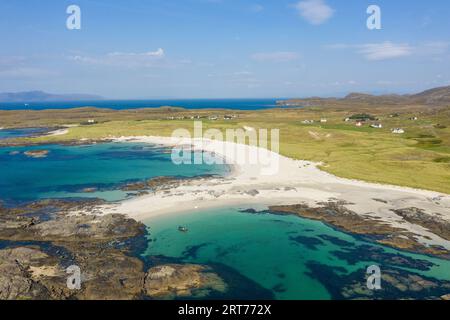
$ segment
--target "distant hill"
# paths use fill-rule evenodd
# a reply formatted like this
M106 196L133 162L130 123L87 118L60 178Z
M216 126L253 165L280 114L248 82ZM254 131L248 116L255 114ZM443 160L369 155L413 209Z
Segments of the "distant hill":
M100 100L104 99L100 96L87 94L54 94L48 93L41 91L29 91L27 92L4 93L0 93L0 102L39 102L62 101L71 101L94 100Z
M306 107L313 106L320 106L334 104L334 105L353 104L378 105L388 105L411 104L418 105L441 106L450 105L450 86L442 87L430 89L417 94L407 95L390 94L388 95L374 95L363 93L351 93L343 98L321 98L315 97L309 98L293 99L280 101L276 102L281 106L302 106Z
M440 87L424 91L424 92L410 96L410 99L428 104L450 104L450 86L445 86L447 87Z

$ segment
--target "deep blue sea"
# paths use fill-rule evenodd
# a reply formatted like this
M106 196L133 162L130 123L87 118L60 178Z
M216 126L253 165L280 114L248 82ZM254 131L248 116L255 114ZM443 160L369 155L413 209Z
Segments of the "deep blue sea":
M0 110L21 110L66 109L82 107L87 107L108 108L117 110L145 108L156 108L164 106L182 107L188 109L223 109L246 110L253 110L268 109L276 107L276 101L280 99L202 99L156 100L109 100L87 101L37 102L14 102L12 103L0 102Z

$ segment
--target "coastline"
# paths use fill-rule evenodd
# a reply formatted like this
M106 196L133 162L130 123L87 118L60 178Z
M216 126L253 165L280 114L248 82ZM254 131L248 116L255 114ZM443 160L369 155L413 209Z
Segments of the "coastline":
M151 256L143 259L133 253L147 243L146 230L156 224L170 222L169 228L178 236L177 224L184 225L182 214L186 214L186 219L190 219L189 213L194 212L200 217L211 215L216 224L216 211L208 213L207 209L232 207L243 212L240 216L247 218L252 214L291 215L312 221L316 220L332 228L371 243L376 243L401 251L397 253L386 253L348 242L349 247L357 246L350 252L343 251L337 257L351 264L357 256L365 260L387 263L383 271L387 274L400 279L400 284L393 284L395 288L393 297L413 297L415 293L413 289L405 293L401 287L413 280L426 283L428 287L420 290L434 287L431 298L437 299L447 293L450 286L443 277L442 282L433 276L429 278L401 269L410 266L420 271L433 265L425 256L420 259L405 258L401 252L419 254L448 261L450 256L446 241L448 233L442 239L438 236L441 230L434 233L433 224L429 230L425 229L428 217L442 211L448 222L448 197L435 192L391 186L375 185L364 182L338 178L320 170L315 163L290 159L263 149L232 143L233 147L242 152L252 151L264 154L281 166L275 175L261 175L262 170L268 163L252 164L232 159L220 141L177 140L161 137L112 137L95 142L100 144L105 141L123 144L135 142L146 143L164 147L164 154L172 147L180 145L190 145L192 149L205 151L208 157L215 153L231 168L228 175L207 175L178 180L167 177L156 177L152 183L145 182L153 193L144 192L121 202L112 203L96 200L77 203L54 200L30 203L28 207L4 210L3 238L10 239L12 231L16 241L43 239L55 245L61 244L74 254L74 259L94 277L87 291L82 291L76 296L82 299L103 298L100 288L107 287L114 288L108 296L129 299L143 298L135 293L144 291L150 297L163 297L184 296L176 287L185 283L177 278L168 277L168 281L172 281L168 289L161 292L159 279L152 285L142 287L142 279L150 279L166 268L185 275L187 280L197 278L199 272L207 271L214 281L208 282L209 276L198 286L194 285L192 290L201 292L202 288L211 286L221 295L225 284L229 286L227 272L223 273L219 265L204 265L202 261L191 261L198 264L187 264L182 260L160 260ZM57 277L64 274L63 269L49 269L50 264L63 263L65 256L48 252L49 257L56 260L42 260L36 265L30 265L32 281L38 280L46 286L56 279L61 284ZM406 208L413 203L428 210L422 220L409 216L406 209L399 213L392 209ZM120 278L124 274L116 260L127 258L125 272L133 282L130 289L123 290ZM61 208L59 215L48 220L39 216L39 208L49 208L53 206ZM322 241L301 231L295 236L288 239L306 245L311 241ZM22 246L17 249L7 248L0 253L11 255L15 259L34 247ZM105 252L102 248L104 241L110 241L106 234L111 233L120 239L115 247ZM312 264L307 267L320 273L329 272L328 277L339 278L324 264ZM337 280L351 287L355 272ZM85 266L82 261L89 255L96 255L94 265ZM239 268L231 269L231 284L235 283L233 279L241 276ZM253 287L260 288L260 282L251 277L246 281ZM102 277L105 263L114 277ZM59 299L66 298L66 293L51 292L52 297ZM338 299L350 298L335 291L332 296ZM34 256L46 251L41 248L29 253ZM78 246L90 241L89 251ZM33 216L25 216L28 209L38 212ZM23 213L19 225L16 218L18 212ZM139 230L139 236L131 237L133 230ZM272 236L266 241L277 243ZM231 286L230 294L237 295ZM197 233L193 227L191 231L193 235ZM437 222L436 228L444 226ZM334 290L330 283L328 290ZM222 236L228 236L225 231Z
M112 140L118 142L140 142L168 146L191 144L194 148L217 154L225 159L232 169L230 175L221 178L216 177L205 180L188 181L168 191L156 192L111 204L102 205L97 208L102 214L119 213L140 221L149 221L156 216L179 214L196 210L204 210L221 207L242 205L246 207L253 205L270 206L304 204L312 207L335 200L346 202L346 208L368 219L381 221L394 228L400 228L417 236L417 241L426 246L440 246L450 251L450 241L443 239L422 226L408 222L393 211L412 207L421 209L431 216L436 216L450 222L450 197L437 192L363 182L336 177L317 168L317 164L311 162L292 159L279 155L265 149L233 143L233 147L240 152L258 152L266 155L279 162L279 172L274 175L261 175L262 166L240 161L223 152L226 142L206 140L176 139L168 137L142 136L138 137L119 137Z

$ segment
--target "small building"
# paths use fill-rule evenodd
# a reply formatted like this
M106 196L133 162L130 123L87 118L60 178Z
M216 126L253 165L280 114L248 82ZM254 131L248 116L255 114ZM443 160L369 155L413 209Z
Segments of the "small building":
M358 123L357 121L355 125L358 127L362 127L363 125L364 124L360 121L358 121Z
M413 121L417 121L418 119L418 117L411 117L410 120Z
M327 119L321 119L320 122L323 123L327 123Z
M391 130L393 134L404 134L405 132L405 130L401 128L395 128Z
M305 124L313 124L314 122L314 120L303 120L302 123Z
M216 116L211 116L207 119L214 121L218 120L218 117Z
M88 119L88 123L90 124L94 124L97 122L93 119Z
M348 117L344 119L345 122L349 122L352 120Z
M382 124L376 123L377 124L373 124L372 123L371 128L375 128L379 129L383 128Z
M230 115L225 115L224 118L224 120L232 120L234 117Z

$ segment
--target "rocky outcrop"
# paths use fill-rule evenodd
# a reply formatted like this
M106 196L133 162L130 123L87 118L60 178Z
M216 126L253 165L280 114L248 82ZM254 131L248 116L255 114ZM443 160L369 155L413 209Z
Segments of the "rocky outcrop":
M404 229L398 228L366 216L359 215L345 207L345 203L339 202L329 202L325 203L321 203L319 207L310 207L304 204L281 206L272 206L268 208L270 213L285 215L288 214L296 215L310 219L322 221L347 232L368 237L379 243L399 249L431 255L439 256L441 258L450 259L450 252L444 248L433 246L427 246L419 242L414 234Z
M57 260L51 257L37 248L21 247L16 248L0 250L0 300L35 299L51 299L53 293L57 292L61 293L66 292L67 296L70 296L68 289L64 287L64 272ZM53 298L62 297L58 293Z
M450 222L439 217L439 216L427 214L422 209L414 208L408 208L393 210L396 214L400 216L405 220L411 223L419 225L429 230L442 238L450 241Z
M24 154L29 157L32 158L43 158L47 157L50 151L48 150L31 150L29 151L25 151Z
M210 175L203 175L199 176L187 178L179 177L181 178L167 177L157 177L144 181L131 182L126 184L121 187L121 190L126 191L140 191L147 190L156 191L167 190L175 188L179 186L184 183L188 183L193 181L209 179L214 176Z
M20 208L7 209L0 207L0 247L7 247L0 251L0 299L53 299L124 300L147 298L166 299L184 297L205 297L214 292L224 293L227 289L227 285L210 267L198 265L167 265L155 266L145 271L144 262L132 253L138 243L145 244L146 227L141 223L119 214L100 215L71 213L75 208L84 209L97 201L78 202L58 201L40 201ZM66 268L71 265L75 265L80 269L82 284L80 290L70 290L67 286L67 277Z
M145 279L145 290L147 295L153 298L160 299L172 299L178 297L185 297L204 298L208 296L213 292L223 293L227 290L227 286L221 277L215 273L210 267L190 264L183 265L175 264L171 264L154 267L148 270Z

